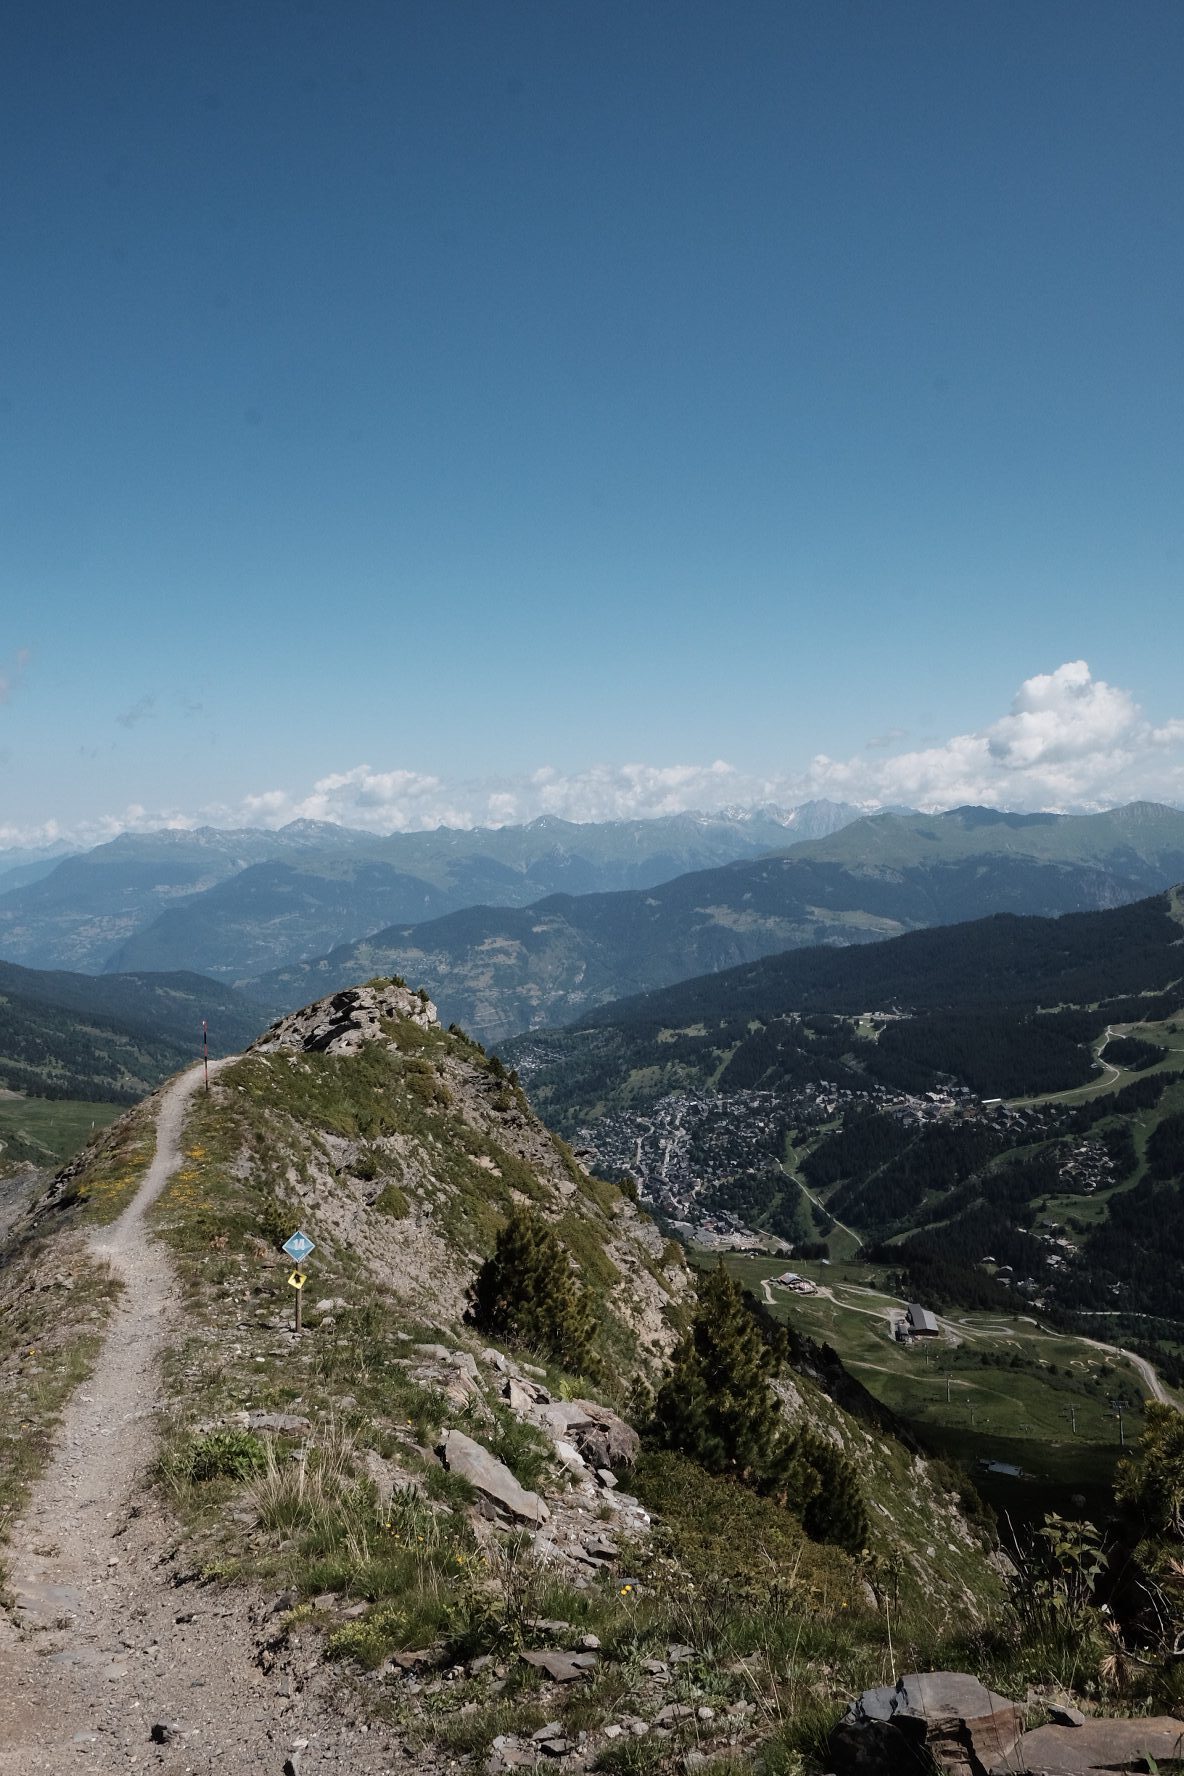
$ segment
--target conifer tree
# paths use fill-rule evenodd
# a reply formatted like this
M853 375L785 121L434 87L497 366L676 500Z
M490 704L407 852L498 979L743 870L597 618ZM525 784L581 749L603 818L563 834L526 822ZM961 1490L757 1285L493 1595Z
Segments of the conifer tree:
M851 1554L857 1554L867 1545L871 1526L853 1462L828 1438L802 1425L794 1438L796 1453L816 1477L817 1487L802 1511L803 1525L813 1539L837 1544Z
M870 1525L855 1466L830 1440L804 1424L792 1429L785 1419L771 1383L785 1355L785 1337L770 1337L746 1306L740 1287L721 1266L701 1284L695 1320L676 1350L672 1372L657 1394L650 1429L654 1441L689 1457L710 1472L733 1477L779 1501L800 1516L807 1533L817 1540L833 1542L856 1553L867 1543Z
M498 1235L493 1255L482 1265L470 1289L468 1318L488 1335L550 1355L571 1370L587 1369L594 1322L585 1294L576 1277L568 1253L545 1219L532 1207L516 1206Z
M701 1284L694 1322L676 1349L673 1369L656 1398L651 1432L658 1444L683 1453L712 1473L727 1473L762 1489L781 1480L788 1452L784 1421L769 1381L777 1361L745 1307L739 1287L721 1266Z

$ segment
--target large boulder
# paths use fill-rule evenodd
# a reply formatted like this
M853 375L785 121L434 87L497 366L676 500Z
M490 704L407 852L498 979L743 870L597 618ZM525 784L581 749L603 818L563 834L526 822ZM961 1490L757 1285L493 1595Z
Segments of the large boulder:
M597 1403L581 1400L573 1403L583 1411L583 1420L569 1427L570 1437L587 1463L594 1469L630 1467L636 1458L640 1445L639 1433L610 1409Z
M608 1407L585 1399L571 1401L549 1401L538 1407L533 1416L554 1438L572 1445L591 1469L630 1467L635 1460L640 1446L639 1436L631 1426Z
M986 1776L1011 1754L1022 1732L1022 1719L1017 1705L988 1690L977 1678L965 1673L937 1672L905 1675L894 1685L866 1691L835 1728L830 1745L831 1760L838 1776L915 1776L918 1769L929 1767L926 1758L947 1776Z
M1080 1726L1046 1725L1023 1735L1014 1749L994 1765L991 1776L1072 1776L1091 1776L1095 1772L1138 1771L1175 1769L1184 1758L1184 1722L1171 1717L1148 1717L1136 1719L1087 1718Z
M549 1514L546 1506L537 1494L522 1487L508 1468L474 1440L454 1429L443 1431L437 1452L447 1470L460 1474L475 1490L521 1522L538 1525L546 1521Z

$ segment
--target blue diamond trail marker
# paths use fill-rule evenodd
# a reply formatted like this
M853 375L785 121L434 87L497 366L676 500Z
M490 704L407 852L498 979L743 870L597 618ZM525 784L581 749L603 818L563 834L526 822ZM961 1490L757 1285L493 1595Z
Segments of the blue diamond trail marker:
M302 1330L302 1310L303 1288L306 1280L301 1267L309 1255L315 1248L315 1243L303 1230L298 1230L283 1244L282 1249L293 1261L296 1267L289 1279L289 1283L295 1290L295 1331L299 1334Z
M282 1250L289 1255L297 1266L301 1265L315 1248L315 1242L306 1234L302 1231L297 1231L282 1245Z

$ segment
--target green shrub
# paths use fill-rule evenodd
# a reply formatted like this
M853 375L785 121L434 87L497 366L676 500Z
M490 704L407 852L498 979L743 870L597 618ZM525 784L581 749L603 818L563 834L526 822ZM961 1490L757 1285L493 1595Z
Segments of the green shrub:
M270 1192L265 1192L257 1200L256 1216L260 1237L280 1249L298 1225L298 1212Z
M662 1768L666 1758L666 1749L663 1741L629 1736L618 1741L601 1752L593 1765L594 1770L606 1776L649 1776Z
M452 1103L452 1096L447 1086L440 1080L432 1075L418 1071L408 1073L407 1082L408 1089L419 1102L429 1107L435 1106L446 1108Z
M367 1670L377 1669L391 1653L406 1648L408 1622L405 1607L396 1603L383 1603L375 1606L364 1618L343 1624L329 1635L326 1644L326 1655L331 1658L352 1660Z
M550 1443L532 1426L520 1420L510 1411L495 1404L493 1408L493 1426L484 1428L477 1434L491 1454L508 1467L522 1486L535 1491L540 1487L551 1466L552 1450Z
M796 1432L793 1441L796 1453L817 1478L818 1484L802 1510L803 1525L813 1540L831 1542L852 1554L857 1554L868 1542L871 1531L866 1507L854 1465L831 1440L803 1425Z
M1119 1463L1115 1485L1116 1498L1142 1534L1170 1535L1178 1541L1184 1538L1184 1416L1172 1407L1150 1400L1145 1407L1146 1421L1136 1452Z
M568 1253L546 1221L532 1208L516 1206L498 1235L493 1255L482 1265L469 1292L469 1319L488 1336L550 1354L567 1368L579 1371L587 1366L594 1324L586 1294L576 1279Z
M1108 1651L1101 1617L1096 1609L1098 1586L1103 1579L1106 1563L1100 1536L1092 1524L1049 1514L1024 1544L1010 1550L1015 1570L1008 1586L1008 1607L1015 1639L1030 1668L1046 1682L1049 1678L1072 1686L1083 1670L1097 1671Z
M225 1429L196 1436L183 1448L168 1458L168 1466L175 1477L195 1483L202 1483L217 1479L245 1479L263 1468L266 1461L266 1445L258 1436L247 1430Z
M764 1491L783 1490L794 1482L794 1495L800 1507L817 1487L794 1460L785 1420L770 1384L778 1359L744 1305L741 1289L721 1265L702 1282L693 1323L676 1348L672 1372L657 1394L649 1435L657 1445L686 1455L711 1473L728 1475Z
M388 1182L375 1200L374 1205L375 1209L392 1218L399 1219L406 1218L410 1213L410 1201L402 1188L393 1182Z
M778 1635L800 1635L802 1608L817 1610L822 1599L848 1623L865 1610L854 1565L838 1548L818 1546L808 1539L797 1517L750 1489L708 1474L686 1458L667 1452L643 1451L631 1475L631 1486L654 1519L653 1548L657 1559L673 1557L690 1582L695 1609L711 1622L717 1637L731 1641L751 1635L753 1646Z

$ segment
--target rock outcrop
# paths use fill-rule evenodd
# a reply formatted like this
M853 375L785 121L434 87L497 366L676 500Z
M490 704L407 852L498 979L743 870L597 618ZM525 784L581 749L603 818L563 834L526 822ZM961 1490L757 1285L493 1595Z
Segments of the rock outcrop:
M383 1039L387 1035L384 1025L393 1019L406 1019L425 1030L440 1027L436 1007L426 996L390 980L350 987L274 1021L248 1052L267 1053L286 1048L314 1052L351 1053L368 1041Z
M574 1447L582 1461L594 1470L632 1466L641 1444L637 1432L608 1407L586 1400L545 1402L534 1414L535 1420L553 1436L562 1439Z
M949 1776L987 1776L1009 1757L1019 1740L1023 1722L1017 1705L994 1693L969 1674L947 1671L906 1675L894 1685L865 1691L834 1730L829 1751L837 1776L909 1776L932 1765Z
M1176 1769L1184 1759L1184 1722L1171 1717L1150 1717L1134 1719L1085 1718L1081 1725L1046 1725L1023 1735L1011 1753L993 1766L990 1776L1091 1776L1095 1773Z

